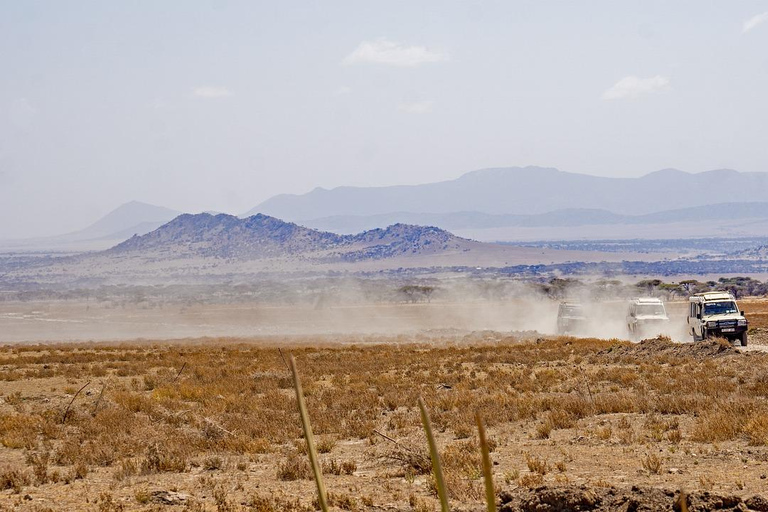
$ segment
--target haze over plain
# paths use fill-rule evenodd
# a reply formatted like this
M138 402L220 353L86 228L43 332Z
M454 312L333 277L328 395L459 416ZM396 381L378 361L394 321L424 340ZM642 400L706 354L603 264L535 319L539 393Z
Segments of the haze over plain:
M238 214L279 193L305 193L317 187L403 185L451 180L473 169L532 164L603 176L634 177L669 166L692 172L723 168L751 171L768 171L765 137L768 81L766 2L752 1L706 5L696 2L627 4L603 1L586 4L447 2L401 5L336 2L313 5L272 5L241 2L189 2L181 9L158 4L4 3L0 8L0 45L14 50L0 53L0 211L0 238L54 235L80 229L124 202L139 200L186 212L214 210Z

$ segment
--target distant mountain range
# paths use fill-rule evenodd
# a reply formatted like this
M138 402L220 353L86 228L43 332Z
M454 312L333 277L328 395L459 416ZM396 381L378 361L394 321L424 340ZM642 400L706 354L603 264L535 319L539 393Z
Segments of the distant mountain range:
M178 216L182 212L137 201L131 201L120 206L93 224L80 231L67 235L81 239L90 239L107 238L112 240L117 239L124 239L137 234L141 235L150 232Z
M381 187L341 187L329 190L319 188L302 195L278 195L260 204L240 217L249 218L260 213L323 231L346 235L397 224L436 226L465 238L489 241L574 240L768 236L768 173L742 173L731 170L717 170L694 174L672 169L661 170L639 178L608 178L563 172L552 168L530 167L513 167L480 170L468 173L455 180L422 185ZM105 249L136 234L146 234L178 216L181 212L136 201L123 205L83 230L65 235L40 239L0 241L0 251L49 250L76 251Z
M510 227L540 228L549 227L569 227L611 225L629 225L666 224L688 222L735 221L749 219L768 219L768 202L756 202L738 203L732 202L676 209L640 215L624 215L598 209L567 209L538 214L523 215L507 214L489 214L477 212L456 212L441 214L398 212L366 216L341 215L309 220L304 223L311 227L340 233L355 232L383 225L395 223L426 224L435 225L450 231Z
M693 174L673 169L665 169L637 178L610 178L563 172L552 168L530 167L512 167L480 170L468 173L455 180L421 185L384 187L341 187L330 190L318 189L303 195L278 195L260 204L250 211L273 215L314 228L341 233L352 233L394 223L435 225L465 237L486 241L496 241L643 238L768 236L768 173L743 173L725 169Z
M263 213L295 222L303 222L339 216L371 216L405 212L412 214L450 214L462 212L496 215L535 215L564 210L604 210L620 215L641 215L676 209L732 202L763 202L768 194L768 173L742 173L732 170L716 170L693 174L673 169L657 171L639 178L610 178L563 172L553 168L531 167L485 169L467 173L455 180L420 185L380 187L340 187L329 190L318 188L304 195L278 195L260 204L244 215Z
M14 240L0 240L0 250L11 251L25 251L48 250L75 251L98 250L110 247L136 234L142 235L150 232L178 216L182 212L137 201L132 201L120 206L89 226L79 231L51 237Z

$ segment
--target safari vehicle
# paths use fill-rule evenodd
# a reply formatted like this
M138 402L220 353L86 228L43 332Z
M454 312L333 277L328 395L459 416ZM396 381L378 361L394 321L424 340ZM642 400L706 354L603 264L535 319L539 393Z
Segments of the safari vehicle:
M687 319L689 332L692 336L694 341L700 341L712 337L721 337L732 341L739 340L742 346L747 346L747 340L748 322L744 315L744 312L740 310L732 294L725 292L707 292L693 295L689 299L689 311Z
M577 332L583 332L585 328L587 319L582 305L574 302L563 302L559 305L557 321L557 330L560 335L569 334L573 334Z
M657 335L667 328L669 321L663 302L657 298L637 298L630 301L628 308L626 319L628 329L630 337L634 339L647 335Z

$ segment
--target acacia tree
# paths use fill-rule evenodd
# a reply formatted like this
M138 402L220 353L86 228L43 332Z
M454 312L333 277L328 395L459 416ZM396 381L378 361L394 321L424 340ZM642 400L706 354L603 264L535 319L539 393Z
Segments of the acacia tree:
M432 286L422 285L404 285L398 289L398 293L409 303L415 303L424 300L431 303L431 297L436 288Z

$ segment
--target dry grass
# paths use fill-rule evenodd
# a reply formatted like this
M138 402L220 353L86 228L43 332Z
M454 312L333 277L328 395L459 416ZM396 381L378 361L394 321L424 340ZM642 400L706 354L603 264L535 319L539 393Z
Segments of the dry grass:
M567 477L564 457L551 451L564 443L588 446L594 453L615 446L638 464L653 476L663 470L658 449L694 452L721 442L762 450L768 442L768 359L761 354L737 355L712 359L683 353L658 355L615 349L628 346L616 341L561 338L523 342L491 332L482 343L472 339L449 339L450 346L418 344L344 345L331 347L289 346L282 350L293 354L300 369L322 467L337 507L364 508L360 497L375 492L405 502L410 493L386 479L426 479L421 489L430 500L429 457L420 426L416 398L424 396L440 443L451 499L467 503L483 500L482 468L473 417L478 411L487 424L500 465L494 468L497 479L533 486ZM254 510L300 510L311 503L312 492L305 485L311 477L289 371L276 348L227 340L207 340L193 343L11 346L0 349L0 440L2 455L26 461L0 470L0 487L10 492L51 492L77 480L97 482L93 475L107 474L118 490L155 474L162 482L185 481L197 474L220 478ZM567 462L568 479L576 479L590 470L586 458ZM251 471L260 471L264 482L257 496L246 481ZM75 392L90 379L91 383L74 402L64 424L61 415ZM346 482L341 488L334 486L335 479ZM388 441L373 430L401 443ZM521 477L518 468L529 468Z

